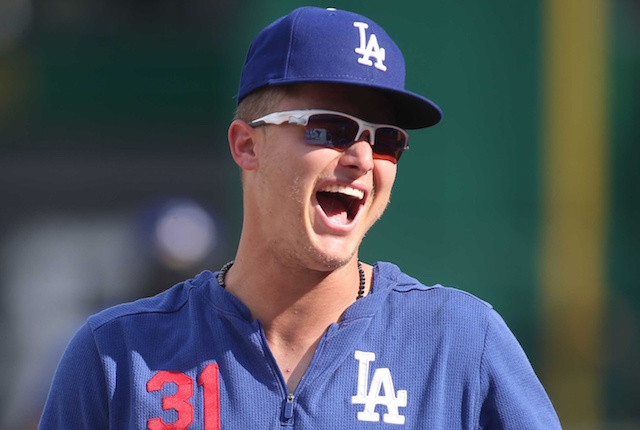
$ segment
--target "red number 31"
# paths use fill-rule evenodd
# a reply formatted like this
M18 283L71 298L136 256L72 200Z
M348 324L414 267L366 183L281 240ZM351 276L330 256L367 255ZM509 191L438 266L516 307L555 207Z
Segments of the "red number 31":
M178 417L173 423L167 423L160 417L149 419L147 425L149 430L185 430L193 423L194 411L192 403L189 401L193 395L193 379L181 372L165 371L159 371L146 384L147 392L153 392L161 390L166 383L173 383L178 387L175 394L162 397L162 410L176 410ZM198 378L198 385L203 387L204 413L204 430L220 430L219 381L217 364L212 363L207 365Z

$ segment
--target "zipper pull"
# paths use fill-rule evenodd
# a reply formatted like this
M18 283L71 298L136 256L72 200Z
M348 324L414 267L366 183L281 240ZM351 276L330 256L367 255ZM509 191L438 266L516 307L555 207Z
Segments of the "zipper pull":
M293 417L293 409L294 401L295 397L293 393L289 393L287 396L284 409L284 417L287 421Z

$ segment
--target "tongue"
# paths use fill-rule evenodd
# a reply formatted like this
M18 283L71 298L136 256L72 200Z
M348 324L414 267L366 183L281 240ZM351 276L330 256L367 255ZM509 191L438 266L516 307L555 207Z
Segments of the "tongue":
M328 218L334 223L343 225L349 223L347 208L343 200L333 193L318 193L317 198L318 202Z

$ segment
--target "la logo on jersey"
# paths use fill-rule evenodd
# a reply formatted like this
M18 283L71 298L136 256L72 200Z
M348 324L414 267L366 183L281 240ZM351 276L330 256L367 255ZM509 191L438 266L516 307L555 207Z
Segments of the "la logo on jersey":
M354 22L353 25L359 29L360 41L360 46L355 49L355 53L362 55L358 59L358 63L369 66L373 66L382 71L386 71L387 67L383 63L385 59L385 49L380 47L375 34L371 34L368 41L366 39L366 29L368 28L368 24L363 22ZM375 63L371 62L371 57L376 59Z
M360 421L379 422L380 418L375 409L377 405L382 405L386 407L387 411L383 416L383 422L390 424L398 424L403 425L405 422L405 416L399 414L399 408L407 406L407 390L401 390L395 391L391 374L389 368L376 368L371 381L371 385L368 388L370 363L375 361L375 353L371 352L355 351L354 357L359 363L357 389L357 394L352 397L352 404L359 404L364 405L364 410L357 413L357 419Z

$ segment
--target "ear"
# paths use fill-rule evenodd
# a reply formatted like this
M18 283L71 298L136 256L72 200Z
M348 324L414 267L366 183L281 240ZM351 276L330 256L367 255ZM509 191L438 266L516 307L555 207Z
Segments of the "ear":
M255 150L256 138L256 133L255 129L242 120L235 120L229 125L228 136L229 144L232 156L237 164L244 170L253 170L257 168L258 162Z

